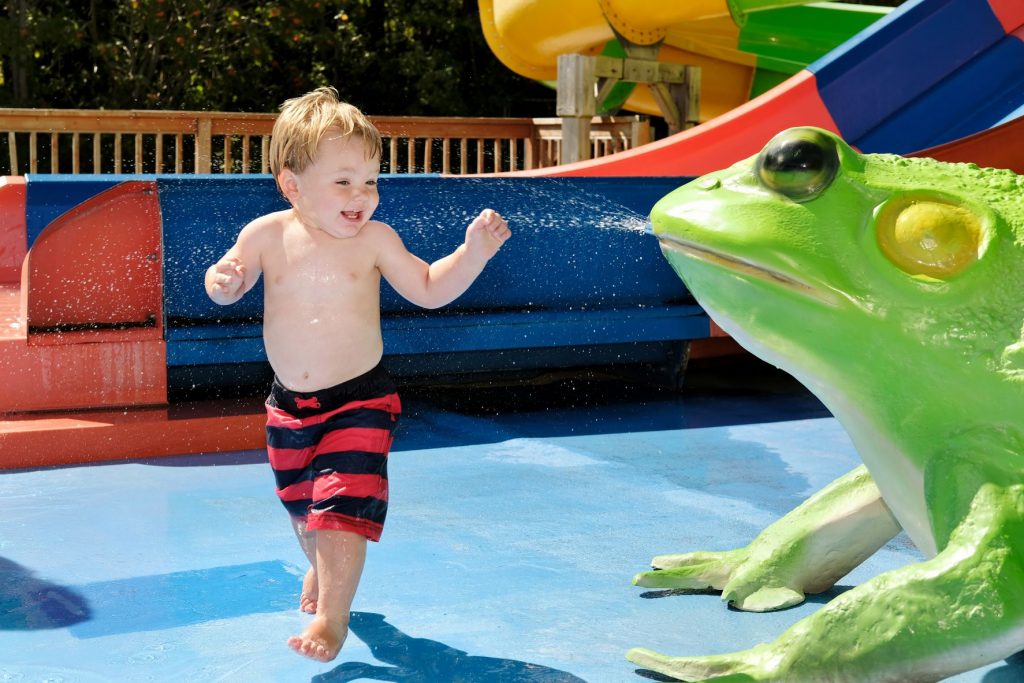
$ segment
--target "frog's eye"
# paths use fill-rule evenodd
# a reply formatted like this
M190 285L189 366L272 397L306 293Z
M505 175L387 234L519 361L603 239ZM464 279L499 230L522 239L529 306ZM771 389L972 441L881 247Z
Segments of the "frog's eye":
M838 151L834 139L819 130L807 128L795 128L783 132L773 138L760 153L755 163L755 172L760 183L768 189L784 195L797 202L806 202L816 197L829 186L836 176L839 166Z
M886 257L902 270L912 275L924 275L942 280L959 272L978 259L984 233L982 222L974 212L965 207L937 197L897 197L883 204L876 213L876 228L879 244Z

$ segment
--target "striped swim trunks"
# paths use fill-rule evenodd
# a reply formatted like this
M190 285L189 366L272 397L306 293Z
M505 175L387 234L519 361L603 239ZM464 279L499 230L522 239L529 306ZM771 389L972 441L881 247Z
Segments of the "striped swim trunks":
M379 365L367 373L330 388L312 392L294 392L282 386L276 378L266 402L268 455L275 478L277 494L291 516L305 520L307 530L332 529L358 533L373 541L380 539L388 504L387 460L401 406L394 384L383 368Z

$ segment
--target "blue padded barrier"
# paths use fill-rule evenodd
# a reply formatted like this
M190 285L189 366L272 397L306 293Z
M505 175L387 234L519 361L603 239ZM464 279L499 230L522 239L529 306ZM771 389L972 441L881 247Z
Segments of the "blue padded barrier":
M381 302L386 355L442 354L481 351L658 343L706 337L710 324L661 255L655 238L643 231L649 209L657 200L689 179L681 178L462 178L395 175L380 178L381 203L374 217L395 227L410 250L429 262L445 255L461 243L467 224L485 207L495 208L508 219L514 236L464 296L438 311L425 311L405 301L384 283ZM169 367L263 361L264 357L259 323L262 310L262 284L258 284L242 301L224 308L210 302L203 288L203 272L231 246L240 228L257 216L286 206L269 176L158 177L164 236L164 288Z
M30 248L43 229L59 216L86 200L122 182L133 180L152 180L154 176L130 175L83 175L61 174L28 174L26 178L26 230L27 244Z

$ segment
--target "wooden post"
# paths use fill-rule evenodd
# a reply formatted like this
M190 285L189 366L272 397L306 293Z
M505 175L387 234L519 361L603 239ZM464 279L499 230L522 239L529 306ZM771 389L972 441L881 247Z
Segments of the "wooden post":
M649 85L652 93L668 124L670 134L676 133L696 125L699 121L700 68L693 66L658 64L658 75Z
M686 66L684 72L684 81L677 86L679 93L680 110L683 130L690 128L699 124L701 77L700 67L694 66Z
M10 175L19 175L18 160L16 138L16 134L12 131L7 132L8 142L9 157L10 169Z
M596 111L594 57L577 54L566 54L558 56L557 65L558 72L557 95L557 115L562 118L561 164L590 159L590 122Z
M540 166L539 162L540 156L539 152L540 148L540 139L536 127L533 127L530 135L524 139L524 169L531 169Z
M201 173L206 174L211 172L212 166L212 120L208 117L200 117L197 121L197 127L195 137L195 173Z
M630 126L630 147L635 148L648 143L652 141L651 134L650 124L648 120L639 116L634 116Z

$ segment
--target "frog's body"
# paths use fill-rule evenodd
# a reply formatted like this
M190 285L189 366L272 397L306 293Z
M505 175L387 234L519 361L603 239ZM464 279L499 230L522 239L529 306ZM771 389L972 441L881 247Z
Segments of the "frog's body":
M757 157L692 182L661 200L650 216L665 255L712 318L750 351L791 373L816 394L844 426L865 463L768 528L745 549L655 557L656 571L637 576L638 585L719 589L737 608L762 611L790 606L830 586L903 528L928 560L884 574L843 595L769 644L731 655L674 658L634 649L628 657L644 666L688 680L799 681L932 681L1000 659L1024 648L1024 177L1005 171L885 155L860 155L829 132L804 128L780 133Z

